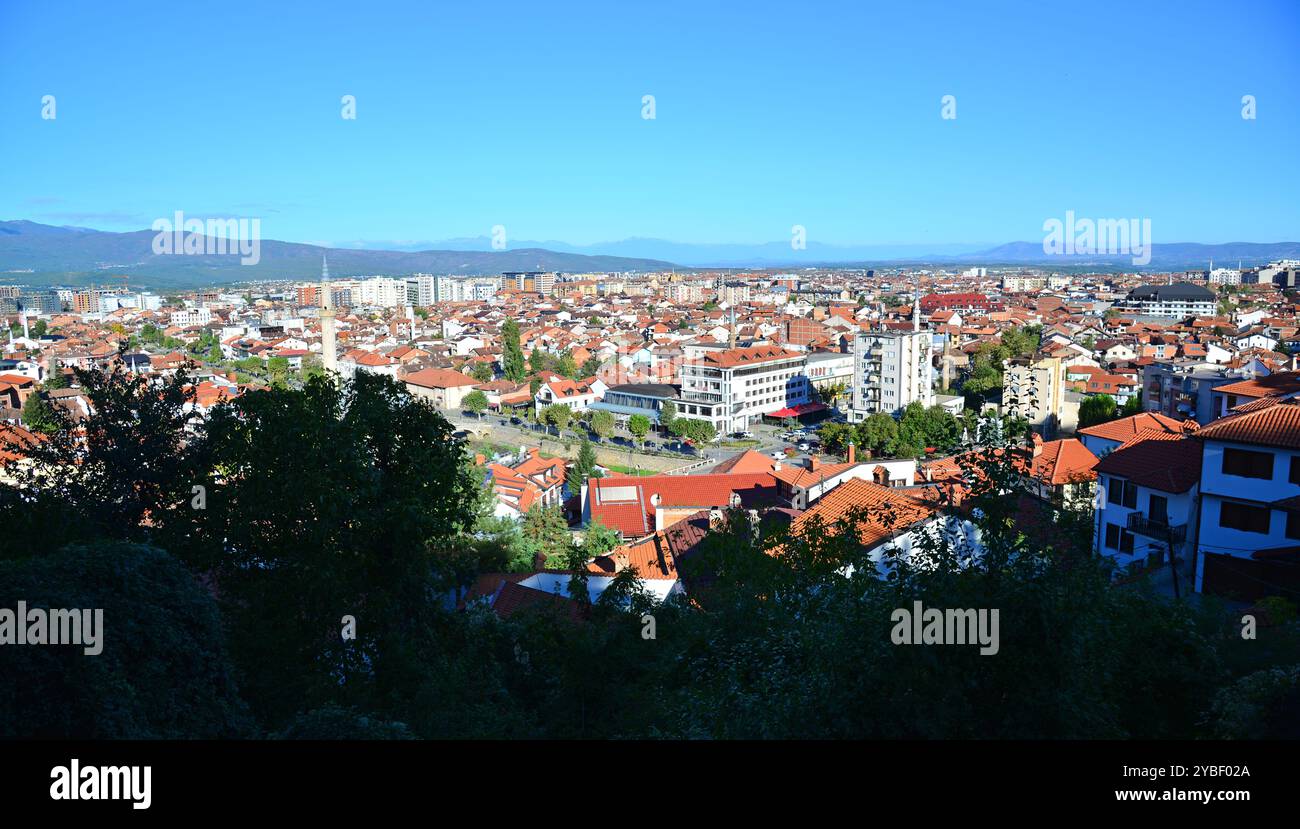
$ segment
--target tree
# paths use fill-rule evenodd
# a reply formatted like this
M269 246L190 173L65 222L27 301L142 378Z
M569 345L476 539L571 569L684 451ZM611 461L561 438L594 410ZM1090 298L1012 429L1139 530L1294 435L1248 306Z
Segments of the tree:
M440 608L431 597L474 578L456 541L473 527L478 490L463 448L446 417L392 378L363 372L344 382L314 376L300 389L270 388L250 391L212 410L204 439L193 447L208 459L199 476L187 479L185 509L161 516L174 528L172 551L218 583L232 651L255 711L272 726L299 712L331 701L352 705L373 705L417 684L423 648L434 648ZM194 509L188 495L191 482L207 488L204 509ZM357 620L353 640L340 636L340 617L346 614Z
M583 362L580 371L580 376L585 377L589 377L596 376L600 370L603 364L599 357L593 355Z
M66 376L57 362L53 362L51 368L44 381L44 389L51 390L66 388L68 384Z
M658 422L663 429L671 431L673 423L677 416L677 410L675 404L670 400L664 400L658 414Z
M1136 394L1130 395L1121 409L1120 416L1121 418L1133 416L1142 412L1142 392L1139 390Z
M629 417L627 425L628 430L639 444L644 440L645 436L649 433L651 425L649 420L645 415L636 414Z
M590 420L590 425L592 430L602 442L606 439L613 433L615 426L615 421L613 416L610 412L602 410L597 410L592 413Z
M22 410L22 422L33 431L45 434L51 434L58 430L60 422L42 393L34 392L28 398Z
M571 353L567 350L560 355L555 364L555 371L563 376L567 378L574 379L578 378L578 368Z
M503 348L503 370L506 377L514 382L521 382L526 376L525 363L520 344L520 330L517 322L513 319L507 319L501 329Z
M557 506L543 506L536 501L525 514L521 526L521 533L531 552L536 556L540 555L548 568L564 568L568 562L567 556L572 544L567 523Z
M571 420L573 415L572 409L566 405L562 404L553 404L546 407L543 411L543 416L545 422L556 427L557 431L557 436L560 436Z
M489 402L485 393L481 390L475 389L467 394L462 401L462 406L467 410L473 413L481 419L482 413L489 407Z
M30 330L33 336L37 338L43 337L47 331L47 324L45 320L41 319L37 319L30 326Z
M552 362L552 358L539 348L534 348L529 355L528 361L529 371L535 374L540 373L549 369Z
M899 438L899 423L891 416L882 412L876 412L866 418L857 428L857 445L860 449L869 450L873 456L885 455L891 453Z
M483 383L491 382L494 378L493 371L491 365L485 362L479 362L474 365L471 373L475 379Z
M289 366L288 357L277 357L268 358L266 366L267 372L273 384L282 385L286 383L290 371Z
M818 434L822 447L828 452L836 454L843 454L846 450L849 442L856 442L856 429L853 425L831 422L823 425L818 429Z
M100 541L0 563L0 595L22 597L34 608L94 608L101 616L96 655L60 647L0 647L0 675L5 676L5 692L0 694L0 738L107 740L136 739L217 739L255 736L253 722L237 688L220 616L210 592L173 557L156 547L118 542ZM89 645L86 628L82 629L83 642Z
M169 516L189 502L191 486L196 482L203 453L201 444L187 445L186 425L190 418L186 405L194 399L189 377L184 371L156 383L128 371L119 359L109 369L73 370L90 405L91 415L78 423L61 407L49 407L48 439L32 444L17 437L12 447L32 463L11 468L10 475L18 489L0 488L0 515L40 535L47 550L72 541L112 538L145 541L153 540Z
M1118 417L1116 401L1109 395L1101 394L1088 396L1079 406L1078 423L1079 428L1085 428L1114 420Z
M596 467L596 454L594 448L588 439L584 436L581 442L577 459L571 465L569 469L569 476L575 484L570 489L576 495L579 487L586 483L590 478L601 476Z

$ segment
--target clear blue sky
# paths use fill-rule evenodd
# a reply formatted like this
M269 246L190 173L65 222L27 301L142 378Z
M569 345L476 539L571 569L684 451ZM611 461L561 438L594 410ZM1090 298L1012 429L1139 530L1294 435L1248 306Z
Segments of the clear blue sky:
M793 223L806 226L810 242L864 243L1038 241L1048 217L1150 217L1155 241L1279 241L1300 239L1300 2L860 3L614 3L410 2L103 3L0 0L0 217L119 230L140 229L180 208L190 215L260 216L264 237L295 241L428 240L484 235L501 223L511 238L589 243L643 235L690 242L758 242L788 239ZM356 121L339 117L344 94L357 96ZM41 97L56 95L57 119L41 120ZM957 120L940 119L941 97L957 98ZM1257 120L1240 117L1244 94L1257 96ZM657 119L640 118L644 94L656 95Z

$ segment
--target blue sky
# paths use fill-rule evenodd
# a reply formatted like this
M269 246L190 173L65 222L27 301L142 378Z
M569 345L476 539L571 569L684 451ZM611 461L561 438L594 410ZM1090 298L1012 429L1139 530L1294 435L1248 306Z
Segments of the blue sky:
M484 236L503 224L510 238L591 243L640 236L687 242L787 241L794 223L806 227L809 241L843 244L1004 242L1041 239L1043 220L1064 215L1151 218L1154 241L1279 241L1300 239L1300 6L1299 2L879 3L683 3L625 4L269 2L175 5L0 0L0 217L119 230L140 229L178 209L192 215L261 217L263 237L293 241L430 240ZM339 117L344 94L357 96L356 120ZM940 118L943 95L956 97L957 119ZM1257 98L1257 119L1240 117L1245 94ZM656 96L656 119L640 117L645 94ZM46 94L56 95L56 119L40 118Z

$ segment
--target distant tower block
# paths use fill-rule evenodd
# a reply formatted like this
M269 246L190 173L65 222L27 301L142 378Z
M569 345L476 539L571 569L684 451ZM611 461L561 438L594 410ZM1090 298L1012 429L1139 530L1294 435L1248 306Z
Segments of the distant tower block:
M319 315L322 338L322 363L326 371L334 373L338 372L337 363L335 318L335 313L329 277L327 259L323 255L321 282L322 306Z

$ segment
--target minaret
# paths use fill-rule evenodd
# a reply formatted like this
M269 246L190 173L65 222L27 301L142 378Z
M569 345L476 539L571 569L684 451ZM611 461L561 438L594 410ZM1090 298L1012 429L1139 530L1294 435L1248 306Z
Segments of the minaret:
M325 370L332 373L337 373L336 335L335 328L335 314L329 277L327 259L323 254L321 282L322 305L319 315L322 338L322 362Z
M919 275L916 282L914 304L912 317L913 327L913 332L919 332L921 328L920 289Z

